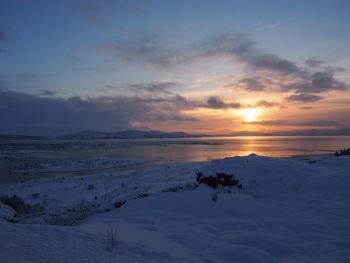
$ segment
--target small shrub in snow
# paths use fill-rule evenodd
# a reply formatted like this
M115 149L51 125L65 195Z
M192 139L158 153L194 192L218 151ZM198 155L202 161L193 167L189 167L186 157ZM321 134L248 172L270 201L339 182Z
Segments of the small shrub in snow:
M211 198L213 202L217 202L218 198L218 191L217 193L216 189L212 191Z
M337 150L334 155L337 156L350 155L350 148L346 149L345 148L341 150L338 152Z
M23 202L25 201L16 195L11 196L13 197L5 196L0 197L0 202L11 207L12 208L19 214L24 214L28 213L39 212L43 210L44 209L42 205L38 203L33 205Z
M37 199L39 197L39 193L33 193L32 196L33 199Z
M196 175L196 179L198 183L203 183L210 187L215 189L219 186L228 187L232 187L236 186L242 190L242 186L243 185L239 184L239 180L235 179L234 175L232 174L218 173L215 175L206 176L202 173L197 171Z
M127 201L125 200L119 200L121 201L117 201L112 205L116 208L119 208L124 205Z
M147 193L142 193L144 194L140 194L135 198L137 199L141 198L145 198L149 196L148 195Z
M112 227L106 231L106 247L108 251L112 252L116 250L117 248L117 234L116 230Z
M87 189L89 190L93 190L94 189L94 185L90 184L90 186L89 184Z
M44 222L51 225L73 226L77 225L84 219L95 211L95 206L89 204L82 203L71 209L67 209L67 213L57 214L51 215L44 218Z
M181 192L195 189L199 186L198 185L197 183L192 183L188 184L180 185L172 187L171 187L167 189L163 190L163 192Z

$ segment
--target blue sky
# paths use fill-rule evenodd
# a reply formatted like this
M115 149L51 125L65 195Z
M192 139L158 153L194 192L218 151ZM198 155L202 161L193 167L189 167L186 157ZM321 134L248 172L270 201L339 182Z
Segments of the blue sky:
M346 119L348 92L350 58L349 1L143 1L139 0L121 1L116 0L86 1L73 0L59 1L32 0L28 1L4 0L0 4L0 90L3 94L2 105L0 99L0 116L3 122L11 118L24 118L8 105L9 96L18 96L13 105L29 96L42 101L46 108L36 110L25 118L33 119L33 123L7 125L0 133L17 133L46 134L72 132L80 129L115 130L130 128L165 129L172 130L176 127L191 132L223 132L237 130L285 129L286 120L297 125L288 125L288 129L315 128L311 125L303 127L300 123L316 124L320 120L320 113L325 111L325 118L335 124L320 128L341 128L350 126ZM68 121L61 120L59 128L36 112L51 111L50 105L61 102L62 112L78 111L77 117L82 124L75 127ZM254 123L244 124L240 112L244 108L256 108L259 113ZM136 112L114 108L114 103L143 104L144 109ZM221 107L209 105L212 97L222 100ZM231 49L238 43L249 47L243 52ZM102 124L98 121L80 120L89 116L107 120ZM255 88L247 87L246 77L254 78ZM258 122L275 120L276 125L265 126ZM83 107L71 98L76 98L92 107ZM272 107L257 106L260 101L268 101ZM282 115L272 120L274 107ZM288 71L280 71L279 67L290 66ZM304 64L311 57L316 64ZM334 108L333 114L326 113L328 107ZM179 104L176 96L180 96L185 102ZM221 127L213 129L208 123ZM56 109L52 114L58 118ZM119 126L117 118L123 119Z

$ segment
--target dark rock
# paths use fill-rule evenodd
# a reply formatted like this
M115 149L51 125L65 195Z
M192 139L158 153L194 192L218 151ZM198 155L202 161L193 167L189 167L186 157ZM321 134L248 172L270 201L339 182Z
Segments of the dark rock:
M215 189L219 186L227 186L232 187L236 186L240 189L242 189L242 185L238 183L240 181L235 179L233 174L217 173L214 175L206 176L202 173L197 171L196 175L196 179L198 183L203 183L210 187Z
M148 194L146 193L142 194L139 194L136 198L136 199L143 198L144 198L148 197Z
M115 208L119 208L124 205L127 201L125 200L122 200L118 201L113 204Z

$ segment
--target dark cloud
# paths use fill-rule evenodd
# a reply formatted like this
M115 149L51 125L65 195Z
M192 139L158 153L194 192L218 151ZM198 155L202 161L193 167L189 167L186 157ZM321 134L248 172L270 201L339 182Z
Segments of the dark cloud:
M323 97L318 95L309 94L305 93L300 93L302 94L289 95L291 96L286 97L286 101L291 102L315 102L320 100L324 98Z
M257 47L257 43L248 38L244 35L236 34L226 34L209 38L201 42L196 45L196 50L199 50L198 57L223 58L231 59L234 62L239 62L245 65L248 70L252 71L269 73L275 75L279 75L283 76L290 75L299 75L303 73L301 68L291 61L270 53L263 51Z
M19 74L10 74L0 75L0 88L4 90L25 90L34 89L36 85L40 79L40 76L35 74L21 73L17 73Z
M126 84L125 83L124 88L134 91L139 92L143 92L159 94L165 93L169 94L172 93L172 89L173 89L180 86L180 84L176 82L172 82L168 81L170 82L149 82L133 84Z
M245 122L242 123L246 124L263 125L274 126L304 126L323 127L341 127L342 125L337 122L328 120L305 121L297 121L279 120L276 120L272 121L263 121Z
M191 122L194 121L198 121L198 119L190 116L179 115L173 114L160 114L157 116L152 116L152 119L150 120L163 121L181 121L179 122L187 121Z
M228 59L235 63L238 62L244 64L247 69L255 71L267 71L279 74L287 75L299 73L300 69L292 62L276 55L267 53L260 50L256 47L256 43L243 35L235 34L227 34L205 39L189 47L174 48L155 37L142 38L134 42L129 42L111 41L104 44L104 47L115 55L130 62L144 62L159 67L164 67L168 68L177 65L194 61L205 58L215 59L222 58Z
M9 36L8 32L3 28L2 27L0 24L0 41L7 39Z
M331 65L326 61L323 60L318 57L311 57L307 59L306 58L305 63L306 65L311 68L320 69L326 69L326 70L334 73L338 72L342 72L346 70L345 69L340 67L335 67Z
M123 12L134 14L142 14L142 15L147 13L144 7L138 5L134 5L125 1L115 0L79 0L75 2L75 6L79 13L86 19L91 23L98 26L107 27L111 26L110 20L109 22L108 17L109 12L113 14L110 15L114 16L118 13Z
M268 108L274 107L279 105L279 103L266 101L267 100L262 100L258 101L256 104L255 103L253 107L257 107Z
M313 109L311 108L313 107L309 107L305 106L307 107L300 107L300 109L305 110Z
M53 96L57 95L57 91L53 90L39 90L38 93L39 95L44 96Z
M176 51L168 47L159 39L155 37L146 37L133 42L126 42L110 41L106 42L101 45L102 49L110 54L126 61L138 64L146 63L162 69L170 68L180 63L182 59L177 55Z
M225 103L223 100L216 96L211 96L213 97L209 97L207 101L207 105L204 105L208 108L217 109L223 109L232 108L237 109L242 107L243 106L239 103Z
M201 104L193 105L195 108L196 106L201 107L215 109L233 109L250 108L254 108L258 107L267 108L278 106L279 104L275 102L269 102L265 100L261 100L252 105L248 104L243 104L235 102L227 103L225 102L220 98L216 96L212 96L207 99L207 103L205 104Z
M278 92L280 91L280 87L284 87L284 80L281 78L270 76L272 77L265 77L257 75L256 76L246 77L241 79L237 81L231 81L229 80L227 84L224 85L225 88L239 89L243 89L249 92L258 92L273 91L271 90Z
M344 91L349 89L349 85L334 78L334 73L330 71L320 71L318 72L312 73L309 77L297 82L284 86L282 90L293 90L297 93L322 93L328 91L335 90Z
M87 20L93 24L100 26L107 26L110 24L109 23L106 18L106 12L104 8L99 3L91 1L79 1L75 4L78 10Z
M130 124L134 121L195 121L196 119L190 116L183 115L182 110L195 107L194 103L179 95L165 96L161 97L147 98L135 96L109 96L89 97L75 96L64 99L53 96L52 92L43 91L43 93L38 96L17 92L0 89L0 122L7 125L1 125L0 129L0 133L37 134L51 134L55 135L89 129L98 129L104 131L112 131L131 128Z
M39 97L27 94L7 91L0 91L0 117L1 123L6 123L6 125L1 125L0 133L21 134L51 134L55 135L98 127L102 130L112 130L130 127L129 122L126 112L122 109L118 110L106 107L105 109L97 107L90 109L85 108L77 103L73 100L67 100L56 98ZM146 109L139 110L133 105L128 105L130 109L134 109L135 113L140 113Z
M7 36L7 34L3 31L0 29L0 40L2 40L6 38Z
M271 80L269 79L262 78L256 77L258 78L247 78L241 79L238 83L238 85L243 87L244 88L248 91L253 91L251 92L258 91L265 91L269 84L271 84Z
M203 59L225 59L244 66L247 74L254 74L254 78L250 76L242 79L235 83L228 83L224 87L242 87L248 91L267 91L272 89L279 92L293 91L302 98L307 94L313 95L308 97L317 98L316 94L335 90L342 91L348 90L349 85L335 78L336 73L345 70L341 68L332 66L316 57L313 57L306 60L304 66L298 66L294 62L271 53L265 52L257 47L257 43L253 41L244 35L236 34L225 34L201 40L189 46L184 46L176 48L156 37L143 38L133 42L110 41L103 44L104 49L117 57L126 61L138 64L145 63L163 69L170 69L176 66L183 66L184 64L197 62Z
M306 58L305 63L306 65L312 67L316 67L320 66L324 64L324 61L322 60L318 57L311 57L307 59Z

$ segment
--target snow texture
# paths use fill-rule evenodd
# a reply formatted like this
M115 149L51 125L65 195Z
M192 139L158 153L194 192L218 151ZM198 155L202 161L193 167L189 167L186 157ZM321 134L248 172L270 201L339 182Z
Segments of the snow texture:
M16 194L29 203L43 203L46 212L21 219L15 225L0 218L0 254L2 262L211 262L269 262L350 262L350 156L334 157L313 157L301 159L282 159L253 155L229 158L205 163L187 163L106 174L4 184L0 184L0 195L11 195ZM244 188L220 189L214 190L204 185L195 183L195 171L206 174L225 173L234 174ZM108 250L108 239L106 235L111 228L116 230L116 250ZM219 196L216 202L212 201L213 190Z

